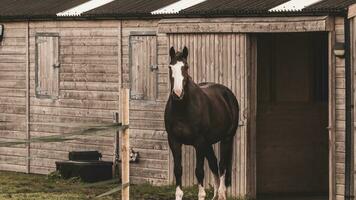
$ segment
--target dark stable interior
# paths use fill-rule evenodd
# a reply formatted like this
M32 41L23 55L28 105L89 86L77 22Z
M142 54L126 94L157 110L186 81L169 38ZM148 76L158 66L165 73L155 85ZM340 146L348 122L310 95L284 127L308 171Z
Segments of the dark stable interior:
M308 198L314 195L314 199L327 199L329 185L328 154L328 49L328 34L322 33L298 33L266 34L258 35L257 60L258 64L257 71L258 82L257 87L257 134L256 138L257 158L257 191L259 199L286 199L299 196Z

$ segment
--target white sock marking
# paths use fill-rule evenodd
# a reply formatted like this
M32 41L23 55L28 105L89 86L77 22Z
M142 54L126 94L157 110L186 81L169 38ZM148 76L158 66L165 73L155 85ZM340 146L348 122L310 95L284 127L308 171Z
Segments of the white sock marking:
M176 189L176 195L175 193L176 197L176 200L182 200L184 192L183 194L183 192L180 187L179 185Z
M225 174L223 174L220 178L220 184L218 193L219 199L220 200L226 200L226 193L225 178Z
M205 190L203 186L199 184L198 188L199 186L198 200L205 200L206 194Z
M214 174L214 193L213 200L215 200L217 198L218 194L218 193L220 182L219 176L215 176Z

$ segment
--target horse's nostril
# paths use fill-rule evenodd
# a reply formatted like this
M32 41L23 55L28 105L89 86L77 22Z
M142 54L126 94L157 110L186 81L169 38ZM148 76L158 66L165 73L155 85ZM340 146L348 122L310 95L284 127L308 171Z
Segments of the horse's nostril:
M182 90L174 90L174 93L179 97L181 97L182 93Z

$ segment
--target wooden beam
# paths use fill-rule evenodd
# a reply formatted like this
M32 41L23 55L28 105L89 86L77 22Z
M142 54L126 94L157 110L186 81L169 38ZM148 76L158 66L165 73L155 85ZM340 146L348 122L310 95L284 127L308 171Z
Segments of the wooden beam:
M118 152L119 144L119 136L120 132L119 130L115 130L114 141L114 145L113 143L114 148L113 157L112 175L113 177L117 177L119 175L116 169L117 165L118 164L117 159L119 156L119 150ZM113 123L119 123L119 113L113 113Z
M159 32L162 33L213 33L248 33L263 32L267 33L276 32L304 32L329 31L334 29L330 20L330 17L326 16L315 16L313 17L277 17L255 18L231 18L209 19L197 18L199 19L164 19L159 22Z
M130 175L129 168L129 163L130 157L129 153L130 149L129 138L129 128L122 130L122 146L121 150L122 160L122 200L129 200L129 173ZM129 125L129 97L130 93L128 88L123 88L121 92L122 104L121 108L122 114L122 125Z
M328 79L329 81L329 93L328 100L329 104L328 108L329 116L329 120L328 118L329 124L328 128L329 130L329 200L335 200L336 196L336 174L335 169L336 171L335 150L335 137L336 133L335 126L335 109L336 105L335 92L336 78L335 57L333 51L336 40L336 35L335 31L331 31L329 34L328 38L329 42L328 47L329 61L328 71L329 75Z
M348 12L348 17L349 19L355 17L356 15L356 3L354 4L350 6L349 5Z
M30 41L29 40L29 21L27 21L26 30L26 138L28 142L26 147L27 151L27 158L26 162L27 168L26 172L29 173L31 172L31 168L30 163L31 165L30 159L31 157L30 152L30 142L29 142L31 138L30 135L30 70L29 45Z

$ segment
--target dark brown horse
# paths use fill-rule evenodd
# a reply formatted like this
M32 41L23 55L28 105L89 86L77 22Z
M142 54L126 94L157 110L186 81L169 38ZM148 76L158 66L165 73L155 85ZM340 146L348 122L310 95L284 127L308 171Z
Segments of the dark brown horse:
M239 108L237 100L232 91L223 85L212 83L206 83L196 84L188 74L188 66L187 62L188 50L185 46L182 52L176 52L173 46L170 50L170 60L169 71L171 87L171 92L165 110L165 125L168 135L169 145L174 158L174 172L176 179L176 200L181 200L183 196L181 176L182 178L182 157L181 152L182 144L191 145L195 148L197 157L195 170L199 188L199 200L204 200L206 195L203 185L204 173L204 159L207 158L209 166L215 177L214 192L214 199L226 200L226 187L231 184L233 142L233 138L238 127L239 115ZM220 141L220 158L219 165L212 147L212 145Z

